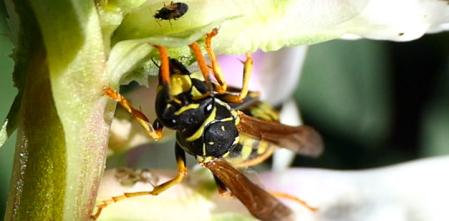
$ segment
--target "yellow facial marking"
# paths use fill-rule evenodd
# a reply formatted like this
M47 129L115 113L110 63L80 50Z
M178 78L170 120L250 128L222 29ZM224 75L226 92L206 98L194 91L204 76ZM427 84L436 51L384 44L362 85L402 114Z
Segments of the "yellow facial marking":
M188 75L184 75L176 74L171 76L170 89L170 94L174 96L178 95L189 90L190 90L192 84L191 81L190 77Z
M204 95L195 87L192 87L191 94L194 100L195 99L200 98Z

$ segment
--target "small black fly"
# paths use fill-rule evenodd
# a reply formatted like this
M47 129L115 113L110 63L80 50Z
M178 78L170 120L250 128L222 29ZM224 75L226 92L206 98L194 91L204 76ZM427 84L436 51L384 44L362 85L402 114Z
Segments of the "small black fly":
M164 20L175 20L183 16L188 10L188 5L184 3L180 2L175 2L171 1L169 5L165 5L155 13L154 18Z

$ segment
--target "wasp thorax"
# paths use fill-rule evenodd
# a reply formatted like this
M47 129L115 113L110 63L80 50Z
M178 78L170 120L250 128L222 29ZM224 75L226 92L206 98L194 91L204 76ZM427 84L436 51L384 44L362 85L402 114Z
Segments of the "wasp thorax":
M232 146L236 144L236 139L238 136L238 132L234 122L228 121L225 122L217 121L210 124L207 128L207 132L204 134L205 156L209 156L220 157L228 152Z

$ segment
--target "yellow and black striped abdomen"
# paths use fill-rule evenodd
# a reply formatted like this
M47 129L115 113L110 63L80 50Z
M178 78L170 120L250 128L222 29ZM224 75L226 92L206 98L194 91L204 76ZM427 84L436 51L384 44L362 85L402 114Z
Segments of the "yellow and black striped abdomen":
M233 148L225 155L223 157L235 167L238 168L243 168L253 166L259 164L265 160L272 155L275 146L263 140L255 139L249 136L244 134L240 134L238 144Z
M227 161L231 163L235 168L241 168L250 167L261 163L271 156L274 150L277 146L262 139L256 138L244 133L239 133L239 139L238 144L227 153L224 157ZM274 110L272 106L264 102L258 100L254 100L256 101L247 106L239 107L238 109L251 116L261 120L270 121L279 121L279 116L278 112Z

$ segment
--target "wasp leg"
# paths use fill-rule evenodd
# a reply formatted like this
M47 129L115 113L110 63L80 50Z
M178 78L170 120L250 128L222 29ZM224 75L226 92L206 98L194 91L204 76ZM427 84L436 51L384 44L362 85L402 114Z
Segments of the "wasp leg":
M250 53L246 53L246 59L244 63L243 80L242 85L242 89L240 94L239 99L242 100L247 96L249 88L249 83L252 72L254 62Z
M162 46L155 45L154 47L157 49L158 49L160 57L161 64L160 65L160 74L162 82L165 85L169 85L170 81L169 64L169 60L167 48L166 48Z
M177 175L172 179L164 183L157 186L151 191L151 195L157 195L175 185L181 182L187 174L186 159L184 150L177 144L175 146L175 150L177 165Z
M91 215L91 218L95 220L99 217L103 209L112 204L126 199L136 197L148 195L157 195L175 185L181 182L187 173L186 160L185 153L177 143L175 149L176 158L178 171L176 176L170 180L163 183L154 187L153 190L149 191L131 192L121 195L113 197L111 199L100 202L101 203L96 206L96 210L95 214Z
M249 83L252 72L253 66L253 62L254 64L252 57L250 53L246 53L246 60L242 63L244 63L243 76L242 83L242 87L240 91L239 95L234 95L230 94L223 97L227 102L234 103L240 103L245 99L248 94L249 88Z
M119 93L113 89L109 87L105 87L103 90L104 94L120 104L123 108L129 112L143 128L149 136L155 140L159 140L162 136L162 128L158 128L158 131L154 131L156 130L149 124L149 119L140 111L133 107L129 101Z
M188 46L192 49L193 55L194 55L204 79L209 86L211 89L209 73L205 58L204 57L201 52L199 45L197 42L195 42Z
M159 138L162 138L163 134L163 126L161 122L160 123L159 119L156 119L153 123L153 125L152 126L156 134Z
M278 198L282 198L290 200L295 202L301 205L306 208L312 212L315 212L319 209L314 207L313 207L309 205L303 200L295 196L291 195L287 193L281 192L271 192L269 193Z
M211 32L206 35L205 46L206 44L206 50L211 62L211 64L214 76L217 81L219 85L216 90L220 93L226 92L227 88L227 83L225 82L223 74L221 69L219 65L214 52L212 48L212 41L211 43L212 38L218 34L218 29L214 28Z

